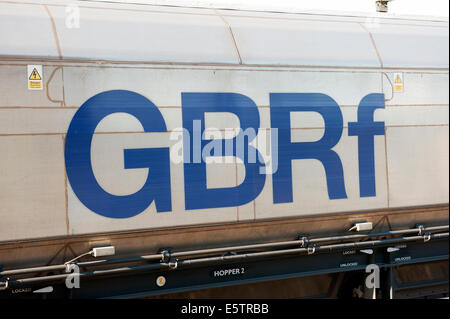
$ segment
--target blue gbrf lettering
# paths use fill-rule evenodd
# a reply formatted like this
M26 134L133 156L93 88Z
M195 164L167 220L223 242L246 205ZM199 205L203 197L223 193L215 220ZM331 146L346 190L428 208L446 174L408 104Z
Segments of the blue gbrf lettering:
M91 150L92 140L96 127L103 118L114 113L127 113L139 120L145 132L167 132L166 123L159 109L149 100L143 96L134 92L122 90L113 90L100 93L87 100L75 114L68 129L65 147L65 157L67 176L73 191L81 202L92 211L103 216L113 218L128 218L138 215L154 202L157 212L170 212L172 208L169 147L155 148L124 149L124 169L150 168L144 186L134 194L121 196L110 194L99 185L94 174L91 161ZM347 198L342 161L333 148L340 141L344 127L342 113L337 103L328 95L317 93L270 93L270 113L271 129L278 128L278 143L272 143L272 154L278 153L278 169L272 174L273 186L273 204L293 202L292 171L292 160L315 159L321 162L325 171L328 194L331 200ZM206 164L203 158L195 160L190 159L184 161L185 210L240 206L252 201L260 194L265 184L266 175L261 172L265 165L263 161L256 163L248 160L251 150L261 157L260 153L250 145L254 138L241 133L248 128L257 132L260 126L260 120L257 106L249 97L235 93L182 93L182 117L183 127L188 133L182 144L193 143L193 137L204 134L206 113L225 112L234 114L240 121L241 132L231 139L224 139L217 141L224 146L241 138L245 141L246 147L244 152L238 152L235 147L223 154L209 156L231 156L239 158L245 166L245 179L239 186L208 189L207 184ZM349 122L348 135L357 137L358 143L360 197L376 197L374 147L374 135L385 135L384 122L374 122L374 111L385 107L383 94L374 93L363 97L357 112L357 122ZM290 112L317 112L323 119L325 124L323 138L314 142L291 142ZM206 144L202 140L200 147L202 151ZM192 125L197 121L200 125Z

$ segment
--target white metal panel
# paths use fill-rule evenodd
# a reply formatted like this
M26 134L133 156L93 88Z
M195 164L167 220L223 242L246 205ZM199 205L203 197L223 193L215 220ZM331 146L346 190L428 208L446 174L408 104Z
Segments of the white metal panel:
M231 158L231 163L224 162L220 163L213 163L211 162L206 164L207 180L207 188L210 189L220 188L235 187L243 182L243 178L239 179L238 178L236 170L236 162L235 158Z
M316 10L305 12L295 12L295 10L278 10L275 13L274 10L264 11L260 10L256 11L230 10L222 10L218 9L217 11L223 16L243 16L255 18L278 19L301 20L305 20L318 21L322 20L333 21L341 21L363 23L366 25L373 25L376 23L383 23L405 25L409 25L413 24L420 25L431 25L448 26L448 18L444 17L428 16L404 16L393 14L373 12L369 13L358 12L330 11Z
M65 194L65 173L63 155L63 141L62 136L53 136L44 135L40 136L0 136L0 241L5 241L29 238L41 238L67 235L66 205Z
M385 111L385 122L386 126L413 126L419 125L423 126L436 125L449 125L449 106L399 106L397 107L387 107ZM374 119L378 120L377 118Z
M0 107L6 106L27 107L57 107L61 105L61 103L55 101L61 101L63 97L62 73L60 69L55 71L55 67L47 66L43 66L43 90L28 90L28 84L27 65L9 65L0 65ZM2 51L3 44L0 44L0 55ZM50 82L48 81L53 72L55 72ZM52 102L49 97L53 100Z
M368 34L359 24L353 23L315 21L267 20L258 18L227 17L235 36L243 62L249 64L301 65L332 66L365 66L374 67L380 65Z
M240 129L240 123L239 119L235 114L224 112L209 112L205 114L204 124L205 126L205 130L212 130L216 129L227 130Z
M243 94L249 97L259 106L269 106L270 102L269 97L269 92L319 92L332 96L340 106L347 105L357 106L362 98L369 93L382 91L380 74L373 72L348 72L344 70L333 72L328 72L320 70L314 71L299 70L295 71L273 70L269 71L259 70L234 70L206 69L186 70L169 68L165 69L123 68L64 67L64 76L66 104L70 106L79 106L92 96L102 91L116 89L132 90L144 95L160 108L167 106L181 106L181 92L233 92Z
M269 13L182 8L174 8L92 3L79 5L80 15L80 28L67 24L68 19L67 6L50 2L46 6L35 4L2 3L0 13L0 38L3 45L0 55L30 57L40 56L58 58L60 54L67 59L86 59L122 61L167 62L238 63L240 53L243 63L257 64L379 67L380 63L370 36L365 27L371 32L384 66L393 67L448 67L448 23L441 21L435 22L424 19L402 19L338 15ZM52 26L53 20L56 26L54 31Z
M423 126L419 127L396 127L387 129L387 146L389 181L389 195L391 207L402 207L426 205L440 204L449 202L449 130L448 126L427 127Z
M58 53L56 44L52 29L51 21L44 7L45 6L33 5L0 3L0 55L25 57L28 56L51 57L58 57Z
M67 28L65 24L66 16L65 7L50 7L50 11L54 17L61 46L62 53L65 58L98 59L103 60L183 62L210 62L237 63L238 60L229 30L219 17L214 15L205 15L157 13L141 11L115 10L106 10L80 7L80 28Z
M448 68L449 64L449 32L448 27L436 26L397 25L380 24L374 28L370 28L370 31L373 35L378 50L385 67L396 67L433 68Z
M403 72L403 92L392 94L392 87L389 81L386 77L383 77L383 91L389 100L385 103L388 105L436 105L449 104L449 74L442 72ZM391 81L391 83L394 83L394 73L389 72L387 75Z
M61 108L49 109L27 108L0 108L0 134L35 134L58 133L65 133L76 110L76 109Z

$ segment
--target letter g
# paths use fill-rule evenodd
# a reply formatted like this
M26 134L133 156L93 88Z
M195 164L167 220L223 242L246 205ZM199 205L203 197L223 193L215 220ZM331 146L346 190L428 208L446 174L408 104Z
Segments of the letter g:
M141 123L145 132L167 132L166 126L163 118L157 107L142 95L127 90L113 90L100 93L87 100L75 114L68 129L65 146L65 157L66 169L69 182L74 192L78 198L87 208L100 215L111 218L128 218L140 214L155 200L156 207L158 212L171 211L170 161L169 148L124 149L124 159L125 169L143 168L150 168L147 179L143 187L137 192L131 195L119 196L113 195L105 191L98 183L93 172L91 160L91 151L92 137L99 122L105 117L114 113L127 113L137 118Z

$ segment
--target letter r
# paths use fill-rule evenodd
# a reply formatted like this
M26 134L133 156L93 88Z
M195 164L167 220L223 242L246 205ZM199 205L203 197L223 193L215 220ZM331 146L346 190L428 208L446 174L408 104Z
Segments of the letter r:
M324 94L314 93L270 93L270 102L271 124L272 129L277 128L279 137L278 148L279 159L278 164L278 170L273 176L273 203L284 203L293 201L292 178L292 160L299 159L316 159L321 162L325 170L329 199L338 199L347 198L344 181L343 168L339 155L332 149L339 141L341 137L343 128L343 118L339 107L335 101L330 97ZM323 136L319 141L295 143L291 142L290 112L317 112L323 117L325 125L325 131Z

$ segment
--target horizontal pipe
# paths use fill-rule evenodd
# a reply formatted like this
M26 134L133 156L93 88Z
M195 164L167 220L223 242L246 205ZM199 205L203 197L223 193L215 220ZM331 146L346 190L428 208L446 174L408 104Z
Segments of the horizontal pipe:
M271 243L246 245L197 250L181 252L171 253L169 257L177 258L190 256L226 252L246 250L281 247L286 246L301 245L305 243L302 239L298 240ZM331 241L338 241L356 239L362 239L374 237L398 235L414 233L419 233L420 228L410 229L384 232L368 234L358 234L341 236L327 237L312 239L308 239L308 243L317 243ZM76 263L79 267L98 266L120 263L145 261L160 260L162 259L162 254L153 254L135 257L116 259L84 262ZM66 265L55 265L29 268L12 270L8 270L0 272L0 276L9 276L35 272L45 272L66 269ZM448 230L450 225L428 227L421 229L424 231L431 231Z
M97 266L108 265L112 264L129 262L144 261L152 260L161 259L161 254L155 254L157 255L152 255L126 258L106 260L93 261L73 263L80 267ZM8 276L28 273L39 272L44 272L60 270L65 270L67 265L64 264L60 265L54 265L28 268L24 269L9 270L0 272L0 276Z
M169 264L159 263L157 264L144 265L136 266L124 267L111 269L101 270L95 270L78 273L80 277L104 275L121 273L133 271L158 269L165 268ZM36 283L41 282L56 281L65 279L70 276L73 276L73 273L69 273L65 274L53 275L49 276L37 277L18 279L8 281L8 286L13 288L19 285Z
M340 236L328 237L313 239L308 240L311 243L315 243L329 241L333 241L353 239L362 239L372 237L388 236L397 235L404 235L414 233L419 233L421 229L419 228L415 228L413 229L399 230L395 231L381 232L382 233L362 234L348 235ZM446 225L444 226L437 226L424 228L421 230L427 232L434 231L439 231L448 230L450 226Z
M288 249L275 251L271 251L222 256L201 258L177 261L174 263L159 263L147 265L133 266L101 270L95 270L79 273L80 277L104 275L146 270L177 268L186 265L194 265L218 262L223 261L232 261L251 258L270 257L300 253L306 253L310 250L307 248L297 248L295 249ZM388 239L384 239L362 242L326 245L315 247L315 251L332 251L340 249L350 248L374 247L374 246L423 240L426 236L412 236L410 237L405 237ZM74 274L69 273L57 275L18 279L8 281L9 287L13 287L22 285L40 282L54 281L64 279ZM430 240L437 239L448 238L450 233L429 234Z
M197 264L205 262L226 261L244 259L250 257L272 257L280 255L295 254L295 253L308 252L308 248L297 248L295 249L291 249L275 251L251 253L235 255L231 255L216 257L207 257L183 261L179 261L178 264L181 265L185 264L190 265ZM414 236L410 237L406 237L389 239L385 239L369 241L351 243L317 246L313 247L315 252L322 251L329 251L331 252L338 249L353 248L371 247L383 244L387 244L416 241L425 238L422 236ZM430 239L441 239L449 236L449 233L443 233L441 234L436 234L430 235Z

